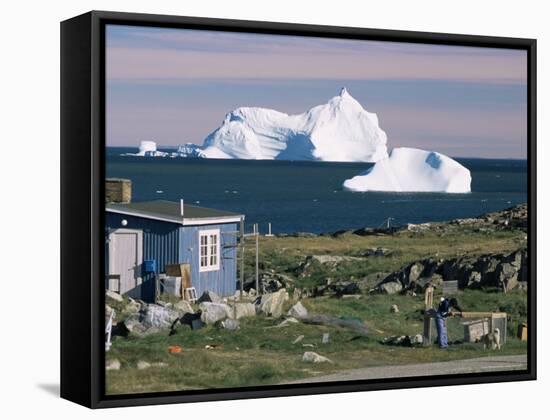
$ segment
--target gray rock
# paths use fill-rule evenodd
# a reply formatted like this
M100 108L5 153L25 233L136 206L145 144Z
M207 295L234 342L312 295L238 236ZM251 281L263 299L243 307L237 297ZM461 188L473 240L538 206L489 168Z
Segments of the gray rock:
M396 304L392 304L390 308L390 312L393 313L399 313L399 309L397 305Z
M280 317L282 314L283 303L289 299L288 294L285 289L282 289L277 292L262 295L259 303L257 307L257 311L266 315L276 318Z
M302 361L312 363L333 363L331 360L314 352L308 351L303 354Z
M147 333L147 329L140 321L141 317L139 313L136 313L131 315L124 320L124 324L130 334L138 336L142 336Z
M194 311L189 301L183 300L181 300L174 304L174 309L180 313L180 315L184 315L185 313L189 313L193 314L195 312Z
M105 362L105 370L109 371L110 370L120 370L121 364L119 360L117 359L107 359Z
M206 302L219 303L223 303L223 299L218 295L214 292L210 291L205 291L198 300L199 303Z
M402 291L403 287L401 283L396 281L393 281L389 282L383 283L378 286L378 290L382 293L389 294L389 295L398 293Z
M123 302L123 297L119 294L110 290L106 290L105 295L106 293L106 297L116 301L119 302Z
M292 306L290 310L288 311L288 315L298 319L302 318L307 317L308 313L307 309L303 306L301 302L297 302L296 304Z
M129 303L125 306L124 311L125 312L129 314L136 313L140 311L142 307L142 305L138 302L131 298L129 298Z
M292 299L295 301L298 301L302 296L302 289L298 288L294 288L293 293Z
M329 342L330 337L329 333L324 333L322 337L322 344L328 344Z
M155 329L160 330L169 329L174 321L178 319L180 316L179 312L167 306L163 307L155 304L151 304L146 307L141 316L140 321L146 329Z
M141 370L147 369L151 367L151 364L148 362L140 360L139 362L138 360L137 367L140 371Z
M222 327L228 330L236 330L240 329L240 323L238 320L234 319L227 319L221 322Z
M232 313L231 309L228 305L224 303L202 302L199 306L201 313L201 319L203 323L209 324L213 324L217 322L231 317Z
M297 344L303 340L305 336L304 335L300 335L291 343L293 344Z
M501 263L496 267L495 273L498 284L504 291L508 291L514 289L518 284L518 267L506 262L505 263Z
M232 318L237 319L248 317L254 317L256 314L256 309L253 303L244 302L240 302L233 305Z

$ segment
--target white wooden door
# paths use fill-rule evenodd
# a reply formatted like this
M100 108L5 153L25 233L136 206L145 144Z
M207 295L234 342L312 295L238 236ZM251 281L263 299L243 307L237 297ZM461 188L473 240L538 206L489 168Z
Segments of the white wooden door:
M119 277L119 294L132 293L141 283L142 279L141 275L143 258L143 234L141 230L121 229L117 229L110 234L109 249L109 275Z

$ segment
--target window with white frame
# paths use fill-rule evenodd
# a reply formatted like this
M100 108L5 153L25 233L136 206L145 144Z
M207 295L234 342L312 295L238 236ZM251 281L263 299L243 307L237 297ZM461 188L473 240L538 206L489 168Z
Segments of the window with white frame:
M212 229L210 230L203 230L199 231L199 271L212 271L219 270L220 264L220 229Z

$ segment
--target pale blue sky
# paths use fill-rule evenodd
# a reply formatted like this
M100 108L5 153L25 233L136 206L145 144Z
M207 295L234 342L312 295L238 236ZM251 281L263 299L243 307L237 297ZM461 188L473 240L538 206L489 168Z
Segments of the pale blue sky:
M107 145L112 146L137 146L140 140L155 140L160 145L176 145L188 142L200 144L207 135L219 126L226 113L239 106L260 106L290 113L301 113L313 106L326 102L344 86L368 111L377 113L381 127L388 133L388 147L408 146L434 150L456 157L481 157L526 158L526 52L520 51L381 42L247 34L189 30L118 26L108 25L106 38L107 74Z

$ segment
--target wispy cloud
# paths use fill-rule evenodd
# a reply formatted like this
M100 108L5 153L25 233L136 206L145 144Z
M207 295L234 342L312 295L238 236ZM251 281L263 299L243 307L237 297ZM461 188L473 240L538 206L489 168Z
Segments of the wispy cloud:
M181 80L190 79L296 79L349 79L358 80L381 79L412 79L465 80L495 82L524 83L526 79L526 55L522 51L434 45L316 38L219 32L212 31L120 28L109 27L107 41L107 75L109 79Z

